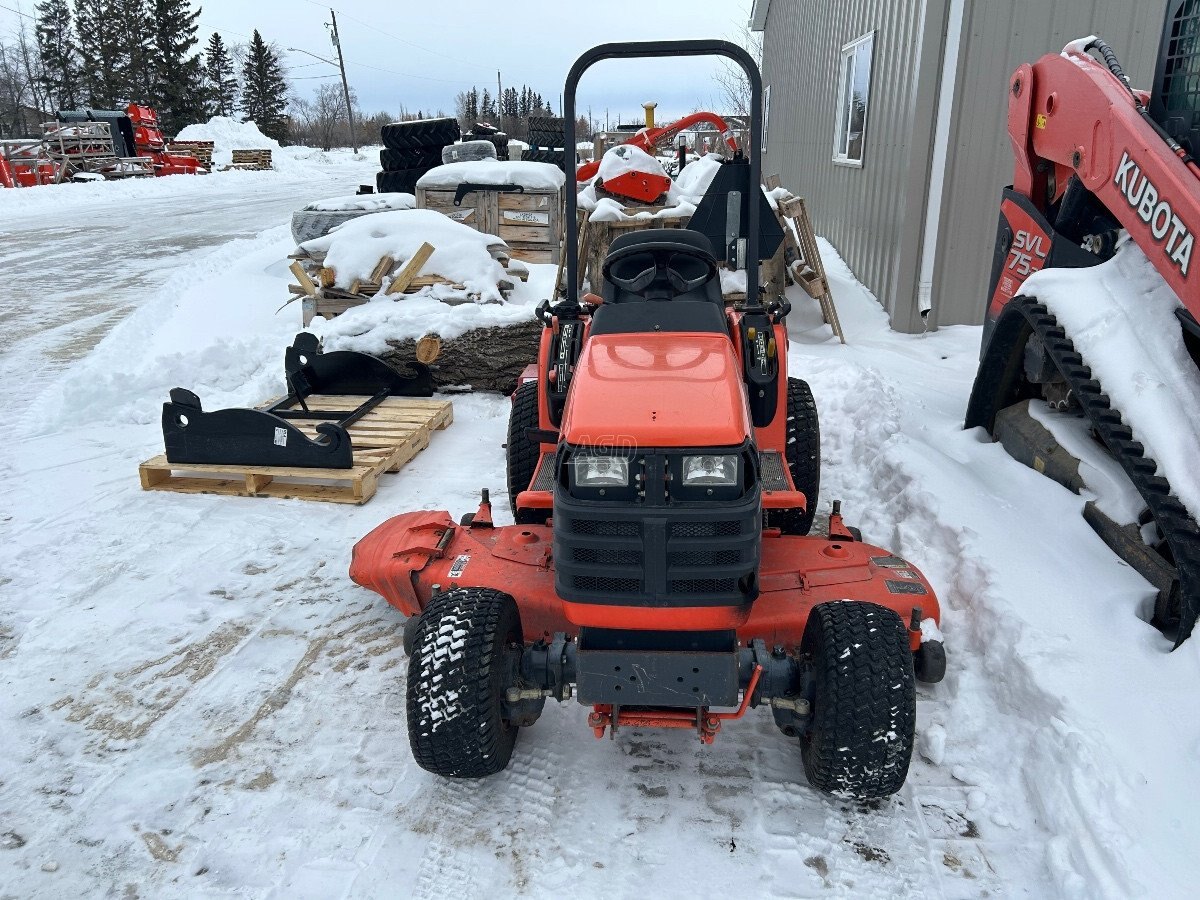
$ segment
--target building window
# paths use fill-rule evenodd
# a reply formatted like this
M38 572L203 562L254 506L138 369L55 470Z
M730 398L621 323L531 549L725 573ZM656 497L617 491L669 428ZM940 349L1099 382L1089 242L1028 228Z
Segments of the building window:
M833 159L835 163L856 166L862 166L864 142L867 119L874 35L873 31L844 46L841 51L840 60L839 102Z

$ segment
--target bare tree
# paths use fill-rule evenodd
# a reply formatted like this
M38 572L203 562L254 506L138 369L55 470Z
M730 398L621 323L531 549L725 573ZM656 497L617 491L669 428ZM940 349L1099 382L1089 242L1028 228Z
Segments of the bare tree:
M723 58L715 78L719 92L720 112L741 116L750 115L751 92L750 82L739 64ZM748 23L749 11L747 11L746 24L742 26L737 34L730 36L730 40L745 49L760 67L762 63L763 33L751 31Z

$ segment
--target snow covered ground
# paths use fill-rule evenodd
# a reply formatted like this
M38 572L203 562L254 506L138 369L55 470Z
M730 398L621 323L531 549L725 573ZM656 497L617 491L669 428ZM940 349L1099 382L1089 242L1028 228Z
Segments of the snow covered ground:
M1083 502L960 427L981 331L962 327L916 337L890 333L881 310L825 245L847 345L836 344L812 303L793 296L791 367L814 386L823 430L822 511L836 498L867 538L918 562L940 592L951 667L945 682L919 693L919 753L904 791L889 802L861 805L820 796L805 784L797 750L759 709L705 748L686 732L628 731L613 742L592 739L581 706L553 707L521 737L510 770L482 784L438 781L415 766L406 743L400 617L346 576L352 542L392 514L415 507L471 512L484 485L503 509L505 398L455 395L455 423L364 506L141 492L136 464L161 450L160 409L170 387L192 387L208 407L254 403L280 389L283 350L298 327L299 311L287 299L288 212L369 179L374 162L332 156L307 171L67 189L42 210L22 191L0 196L0 259L8 276L0 370L9 399L0 480L0 897L332 896L693 895L899 897L1184 897L1194 895L1200 771L1200 641L1168 655L1168 643L1144 622L1151 590L1103 546L1078 515ZM537 266L515 299L535 303L554 270ZM93 220L122 215L120 237Z

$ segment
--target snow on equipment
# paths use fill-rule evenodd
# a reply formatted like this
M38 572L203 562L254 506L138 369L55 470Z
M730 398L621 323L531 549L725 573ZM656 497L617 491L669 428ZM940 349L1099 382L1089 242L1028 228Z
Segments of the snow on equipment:
M414 362L408 375L367 354L350 351L321 352L315 335L300 332L285 354L286 396L257 407L204 411L196 394L183 388L173 388L161 414L166 453L142 464L140 471L143 489L303 498L363 503L374 494L378 474L397 470L429 443L429 429L447 427L453 416L448 402L404 399L432 397L430 369Z
M905 781L914 739L916 677L937 682L945 669L938 601L925 577L907 561L862 541L834 502L826 536L811 536L819 481L819 436L815 407L807 383L788 376L786 302L763 308L755 291L741 307L725 309L710 240L687 229L641 231L614 241L604 267L603 296L578 297L575 182L567 188L567 298L541 307L542 333L536 375L515 392L507 444L509 496L517 525L496 527L487 489L476 512L455 522L446 511L414 511L389 519L355 545L351 579L378 592L407 615L407 713L411 749L422 768L447 777L483 777L507 767L520 727L534 723L548 699L577 699L590 709L588 723L598 738L628 728L684 728L710 745L726 723L766 704L784 735L798 738L807 779L822 791L864 798L892 795ZM565 119L573 124L577 80L591 65L603 59L722 54L740 63L752 83L752 136L762 134L762 85L757 66L745 51L729 42L708 40L601 45L576 60L565 85ZM749 284L755 285L763 250L756 216L746 216L744 253ZM761 148L753 136L744 187L758 192Z
M1138 433L1138 408L1117 408L1094 368L1100 361L1082 355L1048 304L1022 285L1041 269L1093 267L1112 259L1121 229L1125 229L1183 305L1175 311L1181 332L1177 342L1194 361L1200 360L1200 288L1191 266L1200 215L1200 169L1192 154L1200 150L1200 97L1192 87L1200 76L1200 20L1185 0L1171 0L1163 30L1153 92L1132 90L1114 52L1095 36L1069 43L1063 51L1019 67L1010 80L1009 130L1016 158L1013 186L1004 190L980 364L966 416L966 427L982 426L1017 457L1073 490L1086 486L1085 469L1030 412L1030 402L1044 405L1050 419L1080 420L1108 451L1141 497L1143 511L1131 521L1115 521L1092 500L1083 515L1111 548L1158 589L1153 621L1179 644L1192 632L1200 607L1200 535L1195 518L1143 442L1150 436Z

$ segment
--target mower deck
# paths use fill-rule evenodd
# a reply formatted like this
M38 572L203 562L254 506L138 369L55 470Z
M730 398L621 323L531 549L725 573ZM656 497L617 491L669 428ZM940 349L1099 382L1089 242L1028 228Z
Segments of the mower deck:
M493 527L479 516L469 525L456 525L446 511L419 511L399 515L381 524L355 546L350 573L354 582L376 591L407 616L419 615L434 594L448 589L520 584L516 597L526 644L558 634L577 636L580 627L573 619L574 604L562 600L555 591L555 575L551 550L552 526L535 525ZM851 598L892 609L906 622L941 616L933 590L918 569L888 551L854 539L834 515L830 537L783 535L771 528L763 532L759 595L735 631L743 646L758 638L770 646L796 647L800 644L810 613L815 605ZM676 606L669 611L692 629L722 627L726 613L719 608ZM639 608L618 607L626 628L637 627ZM919 650L921 635L919 628L910 631L911 648ZM703 619L710 612L722 618L710 624ZM590 605L585 614L595 617L595 607Z

